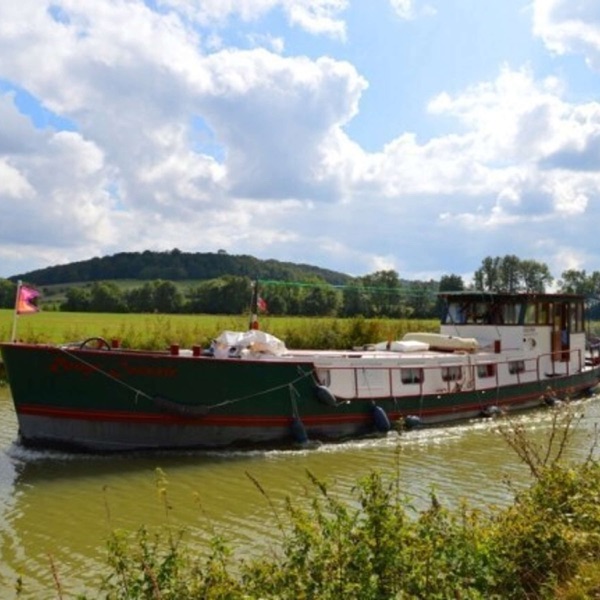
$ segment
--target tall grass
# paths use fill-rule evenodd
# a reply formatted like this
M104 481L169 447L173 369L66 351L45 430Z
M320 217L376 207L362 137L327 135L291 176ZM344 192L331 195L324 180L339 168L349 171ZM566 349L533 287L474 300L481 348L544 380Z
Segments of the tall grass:
M109 340L118 339L124 348L163 349L175 343L187 348L196 344L205 347L224 330L243 331L248 328L248 316L206 315L123 314L74 313L52 311L17 317L17 339L23 342L36 343L65 343L82 340L94 336L100 336ZM269 316L261 319L259 328L283 340L289 348L344 349L382 341L400 339L407 331L436 331L439 323L434 320L396 320L392 319L275 317ZM13 320L13 310L0 310L0 340L8 341L11 335Z

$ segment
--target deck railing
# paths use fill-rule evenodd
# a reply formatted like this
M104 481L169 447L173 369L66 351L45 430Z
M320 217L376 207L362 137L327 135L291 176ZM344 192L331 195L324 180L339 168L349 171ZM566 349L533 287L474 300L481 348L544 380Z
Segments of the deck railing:
M323 384L330 385L332 392L348 398L401 397L406 393L419 395L456 393L462 391L476 391L493 390L512 383L521 384L535 382L549 382L556 378L569 376L583 370L585 363L584 352L580 349L569 350L569 361L557 363L553 360L553 353L546 353L533 358L511 359L484 363L473 362L471 355L467 355L467 361L461 364L416 365L402 366L397 364L393 366L368 365L338 366L329 365L322 369L317 369ZM444 366L459 366L462 370L462 377L442 381L441 371ZM415 383L407 383L402 380L402 369L411 369L422 374ZM494 365L494 374L488 377L480 377L477 372L477 367L484 364ZM369 382L369 372L388 374L383 377L373 377L375 381ZM514 373L510 373L510 364L522 363L523 367L517 366ZM439 385L435 388L430 385L433 372ZM557 364L565 368L557 369ZM347 371L347 376L339 375ZM326 371L328 376L324 377Z

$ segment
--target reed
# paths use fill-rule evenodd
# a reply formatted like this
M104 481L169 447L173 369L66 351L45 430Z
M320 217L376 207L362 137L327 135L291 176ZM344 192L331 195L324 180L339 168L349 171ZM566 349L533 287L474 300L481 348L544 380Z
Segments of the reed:
M18 317L17 340L29 343L65 343L83 340L93 336L100 336L109 340L118 339L124 348L163 349L174 343L186 348L196 344L206 347L224 330L243 331L248 328L248 316L209 315L123 314L101 313L76 313L49 311ZM407 331L437 331L438 325L437 320L312 318L267 316L260 320L260 328L283 340L289 348L344 349L382 341L400 339ZM0 341L9 341L13 319L13 310L0 310Z

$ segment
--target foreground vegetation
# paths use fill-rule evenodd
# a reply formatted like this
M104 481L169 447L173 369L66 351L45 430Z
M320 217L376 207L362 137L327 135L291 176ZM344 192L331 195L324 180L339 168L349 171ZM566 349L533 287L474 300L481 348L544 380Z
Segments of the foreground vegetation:
M305 498L288 499L284 508L278 509L260 483L249 476L273 510L274 547L251 559L234 559L232 546L215 532L208 550L200 551L188 541L191 531L172 528L167 521L171 508L165 474L158 470L157 485L167 518L164 527L152 532L143 526L138 532L116 531L109 536L107 572L98 589L79 599L104 597L109 600L275 599L364 600L410 599L546 599L573 600L600 597L600 466L594 458L595 446L582 463L570 466L564 458L579 417L569 407L555 412L553 426L544 445L533 444L522 425L508 421L501 429L507 443L529 467L533 485L517 494L513 504L504 509L472 510L466 503L456 511L447 510L432 492L429 507L417 512L402 493L402 482L374 471L356 483L353 502L341 502L327 484L307 473L310 484ZM55 590L64 598L58 577ZM20 591L26 591L26 583L21 582Z

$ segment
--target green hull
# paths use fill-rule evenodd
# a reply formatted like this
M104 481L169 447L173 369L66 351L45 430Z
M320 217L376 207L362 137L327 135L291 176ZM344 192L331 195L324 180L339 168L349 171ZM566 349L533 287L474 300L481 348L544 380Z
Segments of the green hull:
M173 356L167 353L154 353L120 350L89 350L22 344L2 344L1 348L18 419L21 442L32 445L63 446L89 451L102 451L169 448L218 448L245 445L285 445L315 439L333 440L388 430L395 423L439 424L484 415L492 409L527 409L542 404L548 382L527 383L489 390L399 397L351 398L341 403L320 394L312 359L219 359L203 356ZM555 394L573 397L592 389L600 381L600 367L552 380Z

